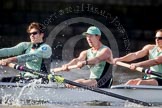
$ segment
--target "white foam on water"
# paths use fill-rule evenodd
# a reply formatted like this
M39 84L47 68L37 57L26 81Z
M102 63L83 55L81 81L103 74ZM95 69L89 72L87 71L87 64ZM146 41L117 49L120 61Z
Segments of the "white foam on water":
M21 88L20 92L18 93L20 94L15 94L13 95L9 94L5 94L2 99L2 104L6 104L11 105L22 106L20 105L24 104L26 103L21 103L21 96L25 95L23 96L31 94L32 96L33 91L37 88L37 84L40 84L41 83L41 79L34 79L33 82L29 83ZM18 91L16 89L20 89L18 84L17 83L17 88L15 88L15 92ZM2 91L3 93L3 88L1 89Z
M144 108L147 107L139 104L138 104L127 101L125 101L124 106L124 107L129 108Z
M23 93L26 93L24 91L26 90L24 89L30 88L28 92L31 93L33 92L31 91L34 91L37 86L37 84L41 84L41 79L34 79L33 82L30 83L24 86L21 90L18 96L15 100L15 104L17 105L18 104L19 106L20 102L20 97L21 97Z

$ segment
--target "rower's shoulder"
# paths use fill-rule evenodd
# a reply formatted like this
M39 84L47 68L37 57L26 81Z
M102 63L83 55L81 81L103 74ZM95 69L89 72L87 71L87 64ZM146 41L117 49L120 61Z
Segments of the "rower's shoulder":
M22 46L27 47L32 44L30 43L32 42L21 42L17 45L20 46Z
M45 43L41 45L39 49L43 51L47 51L52 52L52 48L47 44Z
M45 43L44 43L40 46L43 47L45 46L51 48L50 45L49 45Z
M103 52L110 53L112 52L110 48L109 47L104 45L102 49Z
M149 44L147 45L146 45L142 48L145 49L149 49L149 50L154 48L156 45L154 44Z

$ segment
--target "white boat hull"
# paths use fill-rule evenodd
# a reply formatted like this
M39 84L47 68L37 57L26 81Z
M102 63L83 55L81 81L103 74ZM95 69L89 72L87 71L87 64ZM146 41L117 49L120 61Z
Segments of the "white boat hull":
M73 89L65 88L61 87L57 87L57 85L55 84L49 85L39 85L36 87L28 87L24 88L23 85L17 87L13 85L17 85L14 83L8 83L8 86L11 85L10 87L5 87L2 82L1 85L0 94L0 98L2 101L2 103L7 103L11 101L32 101L32 100L36 101L52 103L79 103L88 102L96 100L98 101L117 102L124 102L124 100L119 99L109 96L91 91L79 88ZM101 89L103 90L117 94L131 98L147 102L154 102L161 103L162 101L162 96L160 95L162 92L162 87L152 86L128 86L120 85L118 86L114 86L110 89Z

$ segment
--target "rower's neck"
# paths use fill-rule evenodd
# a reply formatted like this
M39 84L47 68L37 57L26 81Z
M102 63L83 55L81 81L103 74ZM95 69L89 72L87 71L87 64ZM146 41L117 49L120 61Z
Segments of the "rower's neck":
M93 51L97 51L102 47L102 43L99 42L96 46L92 48Z
M44 43L45 42L41 42L39 43L33 43L32 48L32 49L36 49L40 47L40 45Z

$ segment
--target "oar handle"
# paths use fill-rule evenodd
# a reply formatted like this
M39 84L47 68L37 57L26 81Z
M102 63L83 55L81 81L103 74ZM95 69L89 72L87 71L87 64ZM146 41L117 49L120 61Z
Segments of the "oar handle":
M51 72L58 72L63 71L62 67L58 67L58 68L51 69ZM68 66L69 71L71 69L79 68L76 66L78 65L71 65L73 66Z
M136 70L140 72L147 73L145 74L150 74L160 77L162 77L162 73L160 72L156 72L149 69L145 69L141 67L136 67L135 71ZM119 62L116 62L116 64L124 67L130 68L130 65L126 63L121 62L117 61Z
M22 71L29 72L33 74L38 75L42 77L47 77L47 74L43 73L39 72L41 71L36 71L28 68L24 66L12 63L8 63L7 66L14 69Z
M116 64L124 67L130 68L130 65L129 64L118 61L117 63L116 61ZM140 72L143 72L143 68L141 67L136 67L135 71L136 70Z
M14 63L10 63L6 65L9 67L12 68L16 67L15 66L15 64Z

